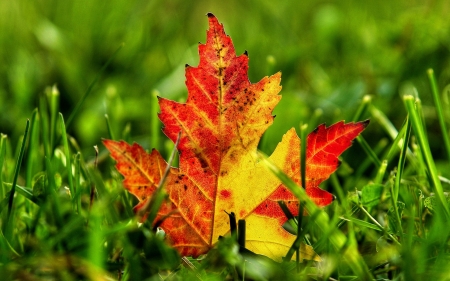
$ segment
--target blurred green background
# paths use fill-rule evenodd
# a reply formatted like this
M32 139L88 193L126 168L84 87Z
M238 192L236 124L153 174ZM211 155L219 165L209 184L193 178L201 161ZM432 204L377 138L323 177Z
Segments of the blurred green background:
M74 121L69 133L77 139L82 149L88 149L109 136L104 115L108 113L114 132L120 136L126 125L130 124L132 138L148 147L152 142L151 125L157 115L151 109L156 101L152 93L156 91L161 96L182 101L186 98L184 64L198 65L197 43L205 42L207 23L206 12L213 12L224 25L226 32L231 36L238 54L248 51L250 59L249 77L252 83L278 71L282 72L283 99L275 111L277 118L264 137L262 149L269 153L289 128L309 121L317 110L322 112L314 123L331 123L343 119L350 121L364 95L372 95L374 104L399 128L406 115L400 95L414 86L422 99L432 146L436 157L444 153L426 74L428 68L434 68L441 91L448 84L450 76L449 52L450 44L450 1L440 1L274 1L237 0L231 1L126 1L120 0L100 1L18 0L0 2L0 131L16 141L23 132L26 122L47 87L57 85L60 92L60 110L67 118L106 62L120 46L125 43L100 78ZM371 145L387 134L373 122L364 134Z

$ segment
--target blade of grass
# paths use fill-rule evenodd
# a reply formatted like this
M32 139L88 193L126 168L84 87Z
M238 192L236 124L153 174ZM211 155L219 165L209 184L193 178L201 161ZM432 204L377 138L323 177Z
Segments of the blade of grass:
M3 200L5 196L5 192L3 184L3 165L5 161L6 147L6 140L7 136L3 134L1 134L0 137L0 200Z
M395 127L383 112L373 105L371 105L370 108L370 113L385 130L391 138L391 139L395 139L398 133L397 129Z
M285 261L291 261L294 254L295 253L302 250L300 249L301 245L301 241L296 239L293 244L293 245L288 251L286 255L283 259ZM298 232L296 236L304 238L304 235L309 231L312 226L312 224L306 224L301 230L301 232ZM310 221L314 221L315 219L319 214L319 212L315 212L317 213L313 213L310 218ZM300 241L300 242L296 242L296 241Z
M311 200L306 193L304 189L300 187L294 182L276 166L273 163L267 156L266 156L260 152L258 154L262 164L278 177L283 184L302 202L304 202L307 211L311 214L317 213L317 215L313 221L320 230L325 233L330 231L329 239L332 245L338 249L342 249L347 242L347 236L333 225L330 225L330 220L328 215L322 210L317 207ZM356 244L350 243L345 251L342 253L343 257L353 271L363 280L370 280L373 278L366 264L359 253Z
M100 268L104 268L105 254L104 239L104 235L102 227L103 216L102 215L102 209L105 207L101 204L95 204L93 209L90 213L90 219L89 217L90 227L90 231L88 241L88 258L92 264Z
M159 119L154 116L152 117L150 121L151 121L150 136L151 137L150 142L152 148L160 149L160 145L159 147L160 142L159 138L161 130L160 127ZM152 92L151 99L151 112L157 112L159 111L158 98L159 93L156 89Z
M105 114L105 118L107 126L109 137L110 139L115 140L116 140L116 138L112 128L110 122L108 114Z
M391 196L392 204L392 205L394 208L395 219L397 226L398 231L399 229L400 235L399 235L402 242L404 237L402 222L401 218L400 213L398 210L398 206L397 201L394 197L395 196ZM394 184L390 184L390 188L391 194L393 194L395 193L394 188Z
M49 130L49 122L48 111L47 102L45 96L41 96L39 106L39 110L41 125L42 140L44 148L45 155L48 159L52 160L52 155L50 142L49 135L50 137Z
M23 136L19 154L16 163L12 184L9 196L8 205L8 211L6 219L5 228L5 236L8 241L11 241L13 234L13 228L12 223L13 223L12 219L14 210L13 206L16 187L20 169L21 168L22 160L24 155L28 132L29 130L30 120L27 120L26 125L25 131Z
M306 162L307 140L307 131L308 125L304 124L300 126L300 139L301 137L300 157L301 183L303 188L306 188ZM295 241L293 246L296 250L296 254L297 272L298 274L300 271L300 244L302 240L302 226L303 220L304 206L303 202L299 202L298 221L297 237Z
M172 162L175 156L180 139L181 135L181 131L178 135L177 140L173 148L166 168L159 184L151 198L142 208L137 215L138 215L138 218L142 218L148 211L148 215L146 221L146 222L153 223L160 208L166 196L166 194L163 188L164 185L171 167ZM151 225L150 228L151 230Z
M428 142L427 138L424 131L423 124L416 109L415 104L415 100L413 96L409 95L405 95L403 99L408 112L411 119L412 127L415 133L429 173L431 180L431 185L433 186L439 200L440 204L439 204L445 213L446 217L449 218L450 216L450 212L448 206L438 174L431 152Z
M427 130L425 117L423 113L423 109L421 100L418 96L415 101L415 103L416 111L419 117L419 120L421 120L421 126L423 133L423 137L425 138L425 142L428 143L428 135Z
M11 258L11 255L7 255L9 251L14 257L16 257L17 258L21 256L12 246L6 238L3 233L0 227L0 249L2 249L1 253L0 254L1 260L3 264L10 262Z
M35 173L38 164L39 142L39 124L38 109L34 109L32 114L30 126L30 136L28 148L28 153L26 169L26 178L25 182L26 186L32 186L32 178Z
M382 184L383 180L386 170L388 163L388 161L387 160L383 160L380 167L379 168L376 176L374 180L374 183Z
M400 184L405 164L406 160L406 156L409 142L411 127L411 123L409 117L407 117L406 121L399 135L403 132L402 140L403 138L403 140L399 159L397 167L397 173L394 184L392 196L394 206L397 202L400 186Z
M73 205L74 210L75 209L77 208L77 203L76 205L75 198L76 192L74 188L72 169L72 166L70 152L68 142L64 120L62 113L59 113L61 136L63 142L65 158L66 162L67 177Z
M124 128L122 134L122 139L126 141L126 142L130 142L131 138L131 124L129 123L127 123Z
M90 224L90 217L97 215L92 213L95 211L98 212L102 212L106 226L112 226L119 221L119 215L117 210L114 206L114 202L109 191L106 187L103 179L101 174L95 166L94 167L90 166L88 170L89 170L89 177L92 182L91 185L91 197L97 194L96 200L94 202L92 197L90 198L92 199L89 211L89 219L86 224ZM101 206L96 206L98 204Z
M399 133L395 127L392 123L382 111L377 108L373 105L370 108L371 115L372 115L391 138L393 140L395 140ZM417 161L413 153L408 149L407 152L407 156L408 160L411 164L415 166L417 165Z
M362 100L352 120L353 122L357 122L362 119L362 117L368 109L371 103L372 99L373 98L369 95L365 95Z
M7 223L10 219L10 215L12 211L15 192L18 177L25 149L25 147L27 139L28 132L29 130L30 120L27 120L26 125L25 131L23 136L22 141L20 148L20 152L16 163L13 180L10 192L9 200L8 205L8 210Z
M346 189L351 188L349 187L354 188L358 181L363 175L365 173L372 163L372 161L370 158L366 157L361 164L357 168L355 174L355 176L348 181L347 181L345 185ZM378 156L384 150L387 145L388 141L386 138L382 138L375 146L373 150Z
M340 218L345 221L350 221L359 226L365 227L371 229L379 231L384 232L384 230L381 226L374 224L349 216L341 216Z
M407 121L406 119L402 126L396 137L395 137L391 146L388 152L384 158L385 159L389 161L392 160L392 159L397 152L403 148L404 137L407 127L405 126ZM408 147L405 148L408 149Z
M50 102L50 146L53 150L55 143L56 129L56 124L58 116L59 100L59 92L56 86L57 85L53 85L49 90L47 94Z
M81 182L81 156L80 152L78 152L75 157L74 165L75 167L74 189L75 193L74 195L74 199L76 203L78 213L80 213L82 208L81 205L81 194L82 192L80 184Z
M360 135L356 138L356 139L366 153L372 161L375 164L376 168L380 168L380 167L382 164L381 160L380 160L376 154L371 148L365 139Z
M441 101L439 97L439 92L436 80L433 69L428 69L427 71L428 77L430 81L431 89L433 95L433 99L434 101L441 130L447 155L448 160L450 161L450 142L449 135L446 124L445 119L443 112L442 105Z
M110 57L107 62L103 65L100 71L93 81L91 83L86 91L80 100L76 105L74 109L67 120L66 125L66 129L69 129L75 116L77 115L80 109L91 92L93 88L100 78L103 73L115 57L120 50L121 50L124 45L123 42Z
M40 204L40 200L35 196L34 197L33 191L32 189L28 187L24 187L16 184L16 188L15 192L25 197L25 198L38 205ZM7 183L4 185L8 186L12 186L12 183Z
M348 199L337 177L336 173L332 173L330 179L332 184L338 196L338 199L341 204L341 206L344 210L345 216L352 217L353 211L350 206ZM356 247L357 241L353 221L347 221L348 226L347 229L348 233L347 235L347 239L340 249L337 250L342 253L346 251L348 247ZM331 225L336 225L336 229L342 225L342 221L339 216L335 212L335 216L331 219ZM329 235L333 235L333 233L325 233ZM331 276L326 276L326 280Z
M376 225L383 231L385 235L389 236L398 246L401 246L400 242L398 241L396 237L395 237L390 233L387 232L385 228L383 228L379 222L374 218L373 217L361 204L357 204L357 207L361 210L362 210L365 215Z

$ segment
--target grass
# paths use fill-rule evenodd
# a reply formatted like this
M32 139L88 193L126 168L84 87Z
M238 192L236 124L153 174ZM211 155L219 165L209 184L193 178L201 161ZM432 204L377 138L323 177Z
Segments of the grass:
M2 112L0 146L0 275L6 280L256 280L450 280L449 203L450 164L448 87L448 36L439 31L450 28L445 16L450 7L443 1L429 6L401 1L390 6L352 1L341 4L304 2L298 15L292 11L293 1L275 6L271 1L236 1L227 6L202 0L193 6L180 1L136 1L135 5L114 1L107 7L98 2L64 4L58 1L47 0L33 3L3 1L0 5L0 25L5 31L0 34L0 59L7 68L0 68L0 106ZM254 82L281 69L283 73L283 98L276 110L277 118L259 145L262 152L270 153L288 127L304 124L299 131L303 137L319 123L341 120L372 120L369 127L342 158L342 167L322 186L337 196L334 204L319 210L299 188L268 161L267 166L294 192L310 215L291 220L299 240L312 245L324 262L276 262L239 250L239 243L232 238L225 238L203 259L181 257L163 241L164 233L138 223L133 211L136 200L123 189L120 177L103 146L94 147L103 138L138 141L148 148L157 147L168 159L174 145L161 135L156 95L183 100L183 68L185 63L196 65L195 41L204 41L205 13L211 11L223 21L239 52L248 49L250 56L250 80ZM286 255L299 255L294 249Z

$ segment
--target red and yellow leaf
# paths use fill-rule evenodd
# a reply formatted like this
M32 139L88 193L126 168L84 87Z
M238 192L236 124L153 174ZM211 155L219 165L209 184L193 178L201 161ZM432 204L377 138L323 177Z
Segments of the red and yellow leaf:
M172 213L161 225L170 243L184 255L197 256L207 252L217 241L219 236L227 234L230 228L227 212L234 212L237 219L247 219L247 237L250 249L276 259L284 255L279 251L296 238L281 227L285 219L276 202L280 200L288 201L294 213L298 205L292 194L282 186L279 180L259 164L256 156L257 146L263 133L273 122L272 111L280 99L280 73L264 78L256 84L250 83L247 76L248 64L248 54L237 56L230 38L225 33L223 27L212 14L208 14L209 22L206 44L199 45L200 64L196 67L186 66L186 82L188 98L185 104L159 98L161 112L159 116L164 125L164 132L174 143L180 132L179 153L179 168L171 168L165 187L170 199L159 211L159 217ZM322 125L308 136L306 192L321 206L331 203L333 196L317 186L338 168L338 156L351 145L351 141L364 129L366 123L346 123L340 122L328 128ZM117 162L117 169L125 177L124 186L140 200L137 210L147 201L160 181L167 164L156 150L146 153L140 145L107 140L103 142ZM300 183L300 141L292 128L284 137L270 158L296 181ZM313 258L314 251L304 245L302 249L307 257Z

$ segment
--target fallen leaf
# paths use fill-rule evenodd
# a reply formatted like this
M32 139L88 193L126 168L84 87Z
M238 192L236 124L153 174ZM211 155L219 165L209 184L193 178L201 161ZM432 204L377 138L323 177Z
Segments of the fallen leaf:
M206 253L217 242L219 237L227 234L230 230L228 213L235 212L237 220L246 219L248 249L277 260L283 256L295 237L281 227L286 220L275 201L284 199L295 214L298 203L295 197L282 185L278 179L258 163L256 152L261 136L273 121L272 111L280 99L280 73L265 78L254 84L250 83L247 76L248 64L248 54L237 56L230 37L225 34L223 27L212 14L208 14L209 22L206 44L199 44L200 64L196 67L186 66L186 85L189 93L186 103L179 103L162 98L158 99L161 110L159 117L164 125L164 132L174 143L181 132L178 148L179 154L179 168L172 167L166 181L165 188L169 196L168 202L164 203L158 214L159 219L171 213L160 226L165 232L170 244L186 256L196 256ZM317 186L337 169L339 162L337 158L350 145L352 140L366 127L366 122L344 124L340 122L328 128L322 125L308 136L306 191L318 205L324 206L332 202L333 196ZM117 169L124 177L124 187L141 202L136 206L137 211L146 203L159 183L167 164L156 149L148 153L139 145L105 140L104 143L117 163ZM270 158L299 184L300 181L300 141L292 128L283 138ZM310 246L302 245L302 258L319 260Z

